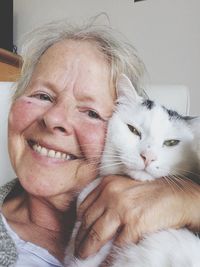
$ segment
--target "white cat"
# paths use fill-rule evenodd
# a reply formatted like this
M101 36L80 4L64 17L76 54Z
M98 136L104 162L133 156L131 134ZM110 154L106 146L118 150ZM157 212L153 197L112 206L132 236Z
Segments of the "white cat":
M200 134L200 118L184 117L150 100L145 99L139 96L126 76L122 75L119 80L117 86L118 101L115 112L109 122L108 127L106 140L101 162L101 176L112 174L123 174L138 180L152 180L161 177L165 177L176 182L177 177L184 179L186 176L197 181L200 179L198 174L199 168L198 164L199 158L197 155L197 144ZM170 229L145 236L143 240L136 245L134 244L122 249L115 248L116 252L114 261L111 266L118 267L124 266L129 267L200 267L200 239L188 230L184 229L176 230ZM77 222L69 246L66 251L65 266L74 267L95 267L100 265L113 248L112 241L108 242L96 255L83 260L76 259L73 255L75 237L81 222ZM101 178L99 178L92 183L80 194L79 203L87 196L90 191L100 183Z

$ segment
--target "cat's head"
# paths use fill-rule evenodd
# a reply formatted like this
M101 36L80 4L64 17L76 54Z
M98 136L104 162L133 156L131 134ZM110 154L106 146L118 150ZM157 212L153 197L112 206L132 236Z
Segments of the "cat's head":
M115 111L109 122L104 152L102 158L101 175L114 174L124 174L139 180L152 180L161 177L170 175L175 177L188 176L188 172L194 170L197 159L195 145L197 133L200 133L200 118L183 117L176 112L168 109L160 105L153 101L140 97L137 93L130 81L125 75L122 74L117 84L117 93L118 97Z

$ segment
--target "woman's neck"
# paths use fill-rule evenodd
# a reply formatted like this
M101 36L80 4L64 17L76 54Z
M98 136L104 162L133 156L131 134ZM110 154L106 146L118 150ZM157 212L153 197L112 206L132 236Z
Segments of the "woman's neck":
M63 204L62 207L54 205L53 202L45 199L45 200L33 197L29 197L29 218L31 223L34 227L33 228L37 229L36 231L40 230L44 234L44 238L41 243L40 236L38 240L33 240L34 243L38 243L41 246L47 248L50 253L56 257L61 261L63 260L66 247L70 239L76 218L76 201L69 203L63 210Z
M58 232L66 231L66 227L69 230L74 223L76 215L76 201L71 201L69 200L73 198L70 196L61 196L54 198L45 198L45 199L29 195L28 194L27 201L27 207L28 215L30 222L40 227L51 231Z
M46 199L45 199L30 195L24 192L19 193L21 194L15 194L14 196L7 199L3 206L2 211L8 222L13 229L23 240L31 242L45 248L52 254L59 259L62 260L64 255L64 251L70 239L76 218L76 201L69 201L72 199L72 195L68 196L66 194L62 196Z

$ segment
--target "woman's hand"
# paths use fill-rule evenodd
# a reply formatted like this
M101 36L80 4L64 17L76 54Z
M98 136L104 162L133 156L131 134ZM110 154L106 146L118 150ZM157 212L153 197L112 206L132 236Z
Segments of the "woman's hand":
M82 224L79 230L76 241L76 254L81 258L85 258L95 253L109 240L114 239L114 243L119 247L131 242L138 242L144 234L153 232L161 229L172 228L178 228L186 226L194 230L199 230L200 222L200 186L187 181L179 182L177 186L163 178L158 179L150 182L139 182L132 179L119 176L109 176L104 178L99 186L93 191L89 195L81 205L78 212L78 217L82 219Z

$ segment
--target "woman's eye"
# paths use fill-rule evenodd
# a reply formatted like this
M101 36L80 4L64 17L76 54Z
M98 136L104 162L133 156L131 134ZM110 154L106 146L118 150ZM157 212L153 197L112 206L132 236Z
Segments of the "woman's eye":
M131 132L140 137L141 140L141 133L133 126L129 124L127 124L128 127Z
M89 110L88 112L87 110L87 113L90 118L97 119L101 119L101 118L98 113L93 110Z
M163 145L168 147L175 146L179 144L180 140L172 139L170 140L165 140L163 143Z
M53 100L51 96L49 94L45 93L37 93L32 95L29 97L33 97L43 101L48 101L52 102Z

